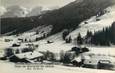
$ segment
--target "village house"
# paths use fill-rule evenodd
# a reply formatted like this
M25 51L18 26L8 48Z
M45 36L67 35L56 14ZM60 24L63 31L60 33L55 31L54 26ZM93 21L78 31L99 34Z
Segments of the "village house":
M16 46L18 45L12 46L10 47L5 49L4 51L5 51L4 57L6 57L9 61L14 62L31 62L31 63L40 61L41 62L42 62L43 54L42 54L37 51L35 51L35 48L39 47L33 44L27 44L24 46L25 45L21 46Z

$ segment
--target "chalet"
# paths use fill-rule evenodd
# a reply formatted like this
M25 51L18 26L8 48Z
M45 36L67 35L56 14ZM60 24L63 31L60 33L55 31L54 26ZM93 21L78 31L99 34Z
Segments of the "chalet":
M73 51L77 54L75 55L79 55L81 51L81 48L77 47L72 47L71 51Z
M98 63L97 68L99 69L103 69L114 70L114 66L110 60L100 60Z
M24 45L26 46L22 45L24 46L20 46L16 44L12 45L11 47L7 48L4 50L5 54L5 57L9 57L15 54L19 54L27 52L31 52L35 50L35 47L29 46Z
M81 48L82 47L72 47L71 51L77 52L75 53L79 55L81 53L89 52L89 48L85 47Z
M53 41L48 40L47 43L49 44L53 43Z
M42 39L44 37L41 35L35 35L31 36L27 36L19 37L18 40L22 42L32 42L37 41Z
M22 44L20 43L16 43L12 44L12 47L18 47Z
M9 39L8 38L4 39L5 42L9 42L14 40L13 39Z
M43 57L44 55L37 51L32 51L34 52L28 52L20 54L15 54L16 57L20 59L24 59L31 63L42 62L43 62Z
M81 64L82 61L81 56L78 56L76 57L71 61L74 66L79 66L80 67L82 63Z
M101 69L111 69L113 66L112 62L110 58L110 56L104 55L98 55L91 53L83 53L82 55L81 53L81 58L83 62L83 65L81 66L89 68L93 68L98 69L96 68Z

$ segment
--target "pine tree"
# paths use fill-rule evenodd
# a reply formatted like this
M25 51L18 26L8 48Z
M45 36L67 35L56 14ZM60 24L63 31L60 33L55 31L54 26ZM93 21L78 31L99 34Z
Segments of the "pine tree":
M96 45L106 46L110 46L110 43L115 44L115 21L114 23L113 21L112 26L104 28L102 29L104 30L95 32L93 36L92 37L91 42Z
M71 36L68 36L70 37L65 39L66 43L71 43L72 41L72 40Z
M112 38L111 39L114 45L115 44L115 22L113 22L111 27L111 33L113 34L111 35ZM112 39L113 38L113 39Z
M36 34L39 34L39 31L37 29Z
M62 37L64 41L65 40L67 35L70 33L68 32L70 31L66 30L62 33Z
M77 44L79 45L83 44L83 38L82 38L80 33L79 32L77 39Z
M87 43L91 43L91 39L93 35L93 33L92 32L88 30L86 35L85 38L85 42Z

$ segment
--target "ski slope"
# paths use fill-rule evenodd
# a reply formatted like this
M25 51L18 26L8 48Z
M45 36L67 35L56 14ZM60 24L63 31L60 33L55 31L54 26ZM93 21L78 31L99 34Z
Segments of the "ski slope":
M82 36L85 36L87 32L87 30L93 31L92 32L101 30L105 27L111 26L111 25L115 20L115 6L112 6L106 9L107 11L108 12L103 15L99 17L97 17L97 19L101 19L98 21L96 21L96 16L94 16L87 20L82 22L79 27L79 28L75 30L71 33L70 34L72 37L73 38L77 37L74 35L78 35L78 33L81 33ZM85 22L89 22L87 24L83 23Z

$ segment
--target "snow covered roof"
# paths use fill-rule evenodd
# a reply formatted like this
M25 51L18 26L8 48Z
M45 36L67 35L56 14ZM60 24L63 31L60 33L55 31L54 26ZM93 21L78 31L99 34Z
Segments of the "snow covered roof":
M77 56L79 57L75 57L72 61L82 62L81 61L81 56Z
M20 49L21 50L25 48L28 48L28 46L21 46L19 47L9 47L10 49L15 50Z
M26 58L27 59L31 59L43 56L44 55L36 51L33 52L29 52L18 54L16 54L17 57L21 59Z

